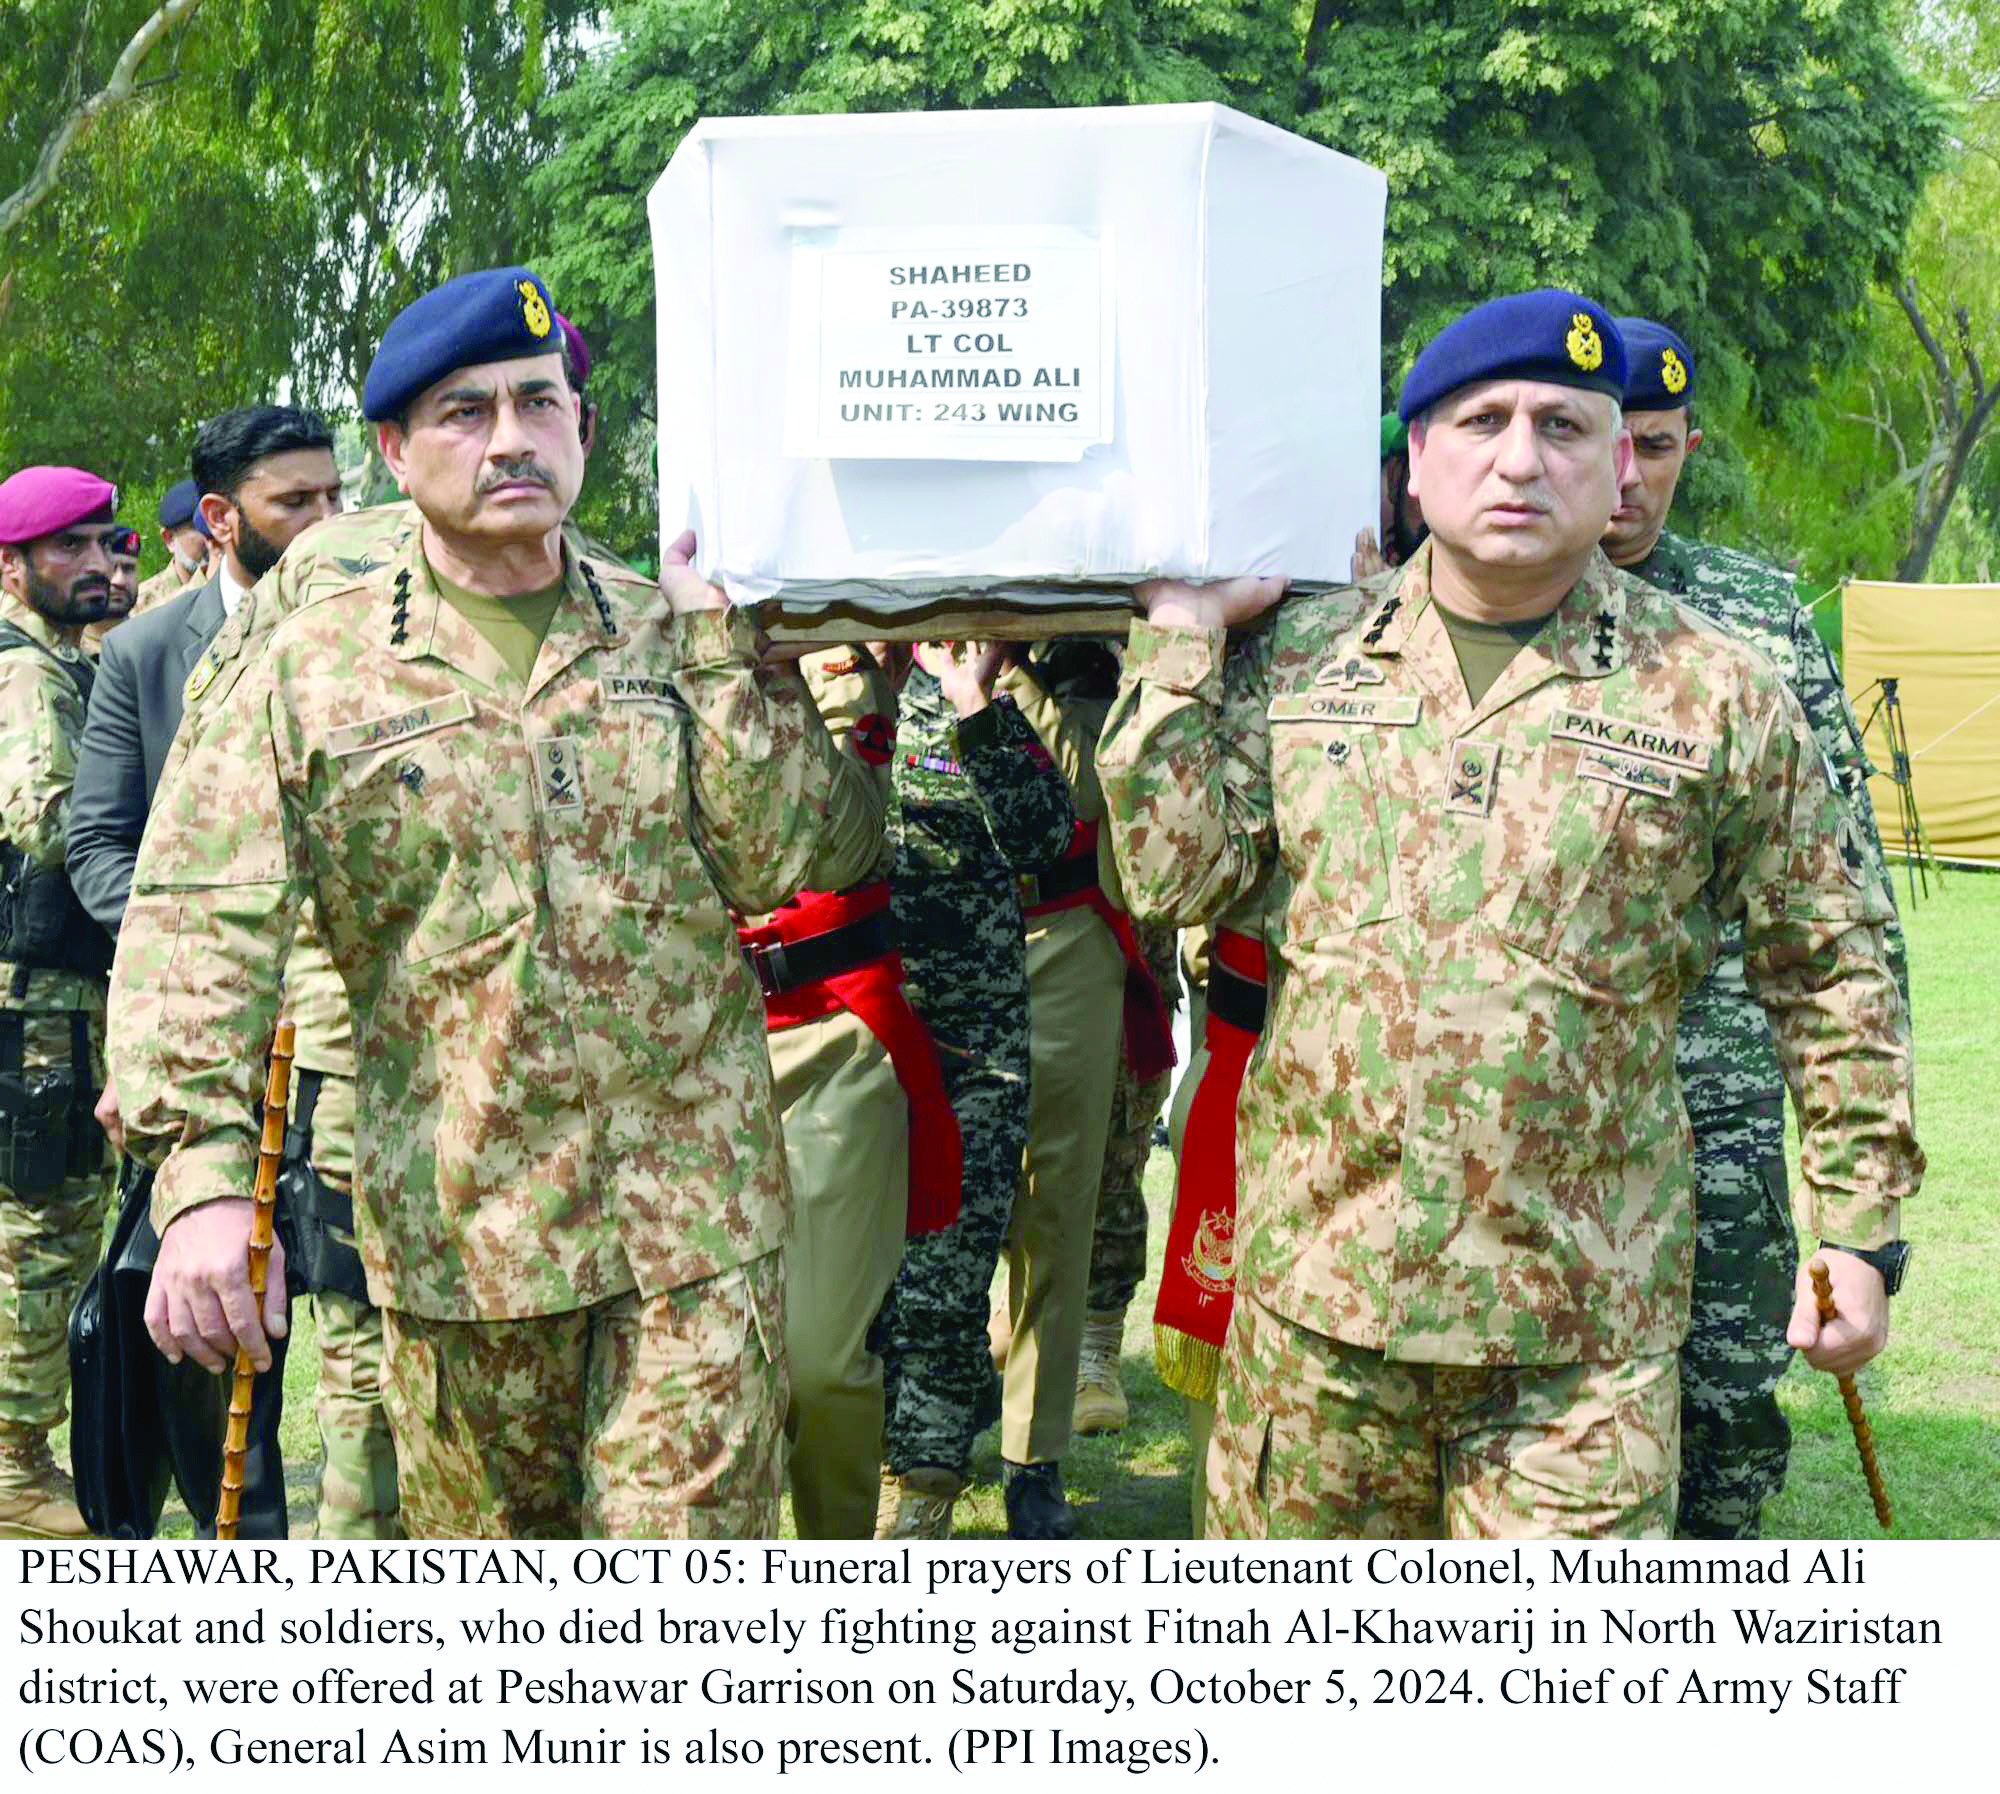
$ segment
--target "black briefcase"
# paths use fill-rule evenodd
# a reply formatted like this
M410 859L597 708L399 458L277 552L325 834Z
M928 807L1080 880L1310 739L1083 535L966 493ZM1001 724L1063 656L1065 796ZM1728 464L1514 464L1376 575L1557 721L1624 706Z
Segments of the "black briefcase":
M212 1537L220 1487L230 1379L207 1372L189 1358L173 1366L158 1352L144 1324L144 1308L160 1241L150 1222L151 1171L129 1159L121 1165L118 1218L111 1243L71 1317L69 1336L72 1385L71 1462L79 1509L94 1533L112 1539L154 1537L170 1484L177 1487L200 1536ZM284 1479L278 1444L286 1342L273 1340L273 1370L256 1378L239 1532L241 1538L283 1538L288 1533Z

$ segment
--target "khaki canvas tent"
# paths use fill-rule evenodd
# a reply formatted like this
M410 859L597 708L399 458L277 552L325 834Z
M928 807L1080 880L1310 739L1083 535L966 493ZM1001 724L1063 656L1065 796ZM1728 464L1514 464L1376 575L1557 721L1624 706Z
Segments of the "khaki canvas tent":
M1859 718L1868 722L1864 745L1880 774L1870 785L1885 847L1899 855L1904 844L1885 719L1877 709L1883 679L1895 680L1911 756L1911 773L1917 808L1932 850L1941 859L2000 867L2000 585L1912 585L1858 581L1847 584L1843 599L1844 677Z

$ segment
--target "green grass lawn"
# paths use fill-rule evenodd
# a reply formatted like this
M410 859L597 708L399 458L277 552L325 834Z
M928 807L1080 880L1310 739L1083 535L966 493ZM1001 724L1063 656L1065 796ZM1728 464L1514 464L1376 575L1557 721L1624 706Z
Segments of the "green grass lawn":
M1905 1214L1905 1232L1918 1246L1910 1281L1895 1303L1891 1348L1861 1381L1903 1537L2000 1537L2000 1273L1989 1183L2000 1168L2000 1082L1993 1076L2000 1027L2000 876L1955 872L1908 914L1918 1054L1919 1132L1930 1161L1925 1190ZM1162 1388L1151 1366L1150 1282L1126 1322L1125 1380L1134 1416L1122 1436L1079 1441L1064 1468L1089 1537L1174 1538L1187 1533L1189 1467L1181 1398ZM1879 1536L1834 1381L1796 1363L1780 1394L1796 1433L1789 1486L1765 1516L1772 1537L1863 1539ZM302 1311L288 1365L284 1434L295 1534L308 1527L316 1436L311 1397L317 1357L310 1314ZM969 1537L1004 1537L996 1431L987 1433L975 1458L975 1485L959 1506L959 1531ZM1163 1149L1155 1153L1145 1181L1153 1220L1150 1261L1157 1277L1171 1195L1171 1164ZM188 1521L175 1505L164 1532L186 1537Z

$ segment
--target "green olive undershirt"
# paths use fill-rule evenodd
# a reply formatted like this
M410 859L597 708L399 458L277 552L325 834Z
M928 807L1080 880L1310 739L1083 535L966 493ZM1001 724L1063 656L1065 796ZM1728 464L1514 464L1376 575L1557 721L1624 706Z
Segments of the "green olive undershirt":
M1437 609L1449 637L1472 703L1476 708L1522 648L1544 628L1552 614L1515 622L1491 623L1460 617L1439 602Z
M489 642L521 686L528 683L541 646L566 588L562 579L539 591L504 597L472 592L447 581L431 569L440 596Z

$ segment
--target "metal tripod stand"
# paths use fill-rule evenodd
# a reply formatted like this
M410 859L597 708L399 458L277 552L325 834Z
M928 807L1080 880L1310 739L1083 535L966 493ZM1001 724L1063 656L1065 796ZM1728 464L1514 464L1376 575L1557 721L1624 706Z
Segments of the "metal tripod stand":
M1924 896L1929 897L1929 877L1935 872L1942 890L1944 874L1931 848L1920 816L1914 786L1911 755L1898 688L1899 678L1883 676L1859 695L1865 699L1871 691L1879 693L1862 727L1863 740L1880 716L1890 756L1890 776L1897 792L1898 818L1912 905L1916 902L1920 877Z

